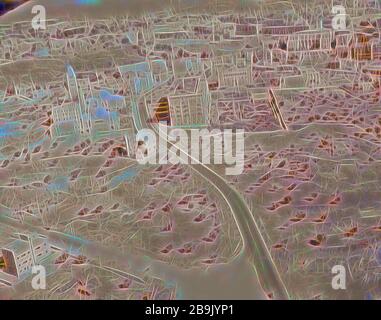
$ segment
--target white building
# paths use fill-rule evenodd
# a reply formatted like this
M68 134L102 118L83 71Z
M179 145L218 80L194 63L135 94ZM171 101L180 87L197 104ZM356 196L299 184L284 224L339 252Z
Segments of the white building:
M20 239L16 239L5 246L1 249L5 266L4 267L3 271L19 278L28 272L33 266L37 264L47 256L50 252L50 247L46 239L38 237L32 237L21 235Z

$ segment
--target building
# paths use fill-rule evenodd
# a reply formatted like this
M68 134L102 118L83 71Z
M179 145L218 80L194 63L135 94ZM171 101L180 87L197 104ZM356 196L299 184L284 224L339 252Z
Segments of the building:
M169 109L170 121L171 126L183 126L200 125L204 125L208 124L209 118L209 112L211 103L211 99L209 91L208 86L205 80L202 79L198 81L197 88L195 93L180 94L176 95L171 95L167 97Z
M239 68L230 69L226 68L220 68L217 70L218 76L218 82L220 87L239 87L246 86L252 84L253 80L252 77L251 68L248 66L249 67Z
M296 32L295 34L289 35L287 43L287 51L292 52L306 52L315 51L330 52L332 49L331 45L333 40L333 33L329 30L310 30L306 31Z
M162 83L168 79L168 69L165 60L159 59L149 61L145 61L132 64L119 66L118 70L122 76L125 81L129 81L130 86L133 88L133 92L138 95L149 90L153 89L155 85Z
M13 241L6 245L1 249L3 257L3 262L4 266L3 271L19 278L26 274L33 266L37 264L43 259L50 253L50 247L46 239L35 236L31 237L24 235L20 235L20 238Z
M201 99L201 94L196 93L194 94L189 94L173 96L169 96L168 99L170 114L171 125L176 126L199 125L206 124L206 119L205 115L203 111Z
M259 28L257 24L243 23L239 23L235 24L235 36L238 37L248 37L258 35L259 31Z
M65 104L67 105L52 107L52 115L53 123L51 131L53 137L57 137L67 135L74 132L82 132L81 119L81 115L78 111L78 106L74 104Z

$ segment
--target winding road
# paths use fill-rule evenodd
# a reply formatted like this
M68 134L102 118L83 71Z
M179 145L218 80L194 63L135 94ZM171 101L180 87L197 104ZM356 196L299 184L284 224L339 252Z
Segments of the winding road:
M201 163L197 158L198 164L189 164L191 168L210 183L222 196L230 207L243 241L243 253L251 261L257 275L259 282L267 296L271 295L272 299L285 300L289 299L289 295L263 238L260 232L257 224L247 204L240 194L221 176L209 167ZM159 126L146 122L149 117L149 112L146 105L142 102L138 104L140 122L143 126L137 129L149 128L159 134ZM167 140L165 142L176 148L179 152L184 153L190 158L191 156L185 151Z

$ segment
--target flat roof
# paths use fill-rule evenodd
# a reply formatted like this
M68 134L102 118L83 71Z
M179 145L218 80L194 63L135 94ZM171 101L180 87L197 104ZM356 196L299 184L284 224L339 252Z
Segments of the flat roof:
M29 250L29 243L25 241L18 239L15 240L7 244L2 247L2 250L6 250L14 252L16 256L20 255L20 254L24 253Z

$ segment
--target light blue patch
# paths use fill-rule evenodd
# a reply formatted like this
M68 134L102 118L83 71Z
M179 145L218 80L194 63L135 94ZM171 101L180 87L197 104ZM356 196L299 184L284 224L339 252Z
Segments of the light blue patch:
M113 112L110 112L110 116L113 120L118 119L119 115L119 113L115 111L111 111Z
M99 95L101 99L109 102L116 101L123 101L124 99L124 97L117 95L115 95L109 92L108 90L104 89L100 91Z
M126 171L119 175L112 178L110 182L110 187L113 188L124 182L130 181L132 179L136 176L138 172L136 169L132 168L133 169L127 169Z
M184 294L182 289L181 288L177 288L176 293L176 298L177 300L181 300L184 299Z
M50 90L46 90L40 89L41 90L34 91L33 94L33 98L38 100L42 100L41 99L46 97L50 95Z
M109 111L102 107L98 106L96 109L96 113L95 114L96 118L101 119L105 119L105 120L109 118L110 114Z
M133 32L127 32L126 35L127 37L130 42L131 43L135 43L137 39L137 34Z
M47 189L49 191L53 192L57 192L61 191L66 192L69 190L69 182L67 177L57 177L57 178L52 181L52 182L48 184Z
M19 123L17 122L3 122L1 123L0 124L0 138L10 137L20 135L21 133L18 129Z
M188 71L192 70L192 66L193 66L192 62L189 58L187 61L186 59L186 67Z
M140 94L139 93L141 92L142 88L142 82L140 78L136 77L134 79L134 84L136 93Z
M77 236L71 234L65 233L61 233L70 239L80 243L83 244L89 244L90 242L89 240L81 238ZM73 249L78 251L77 252L79 255L79 250L77 249Z
M207 42L206 40L190 39L175 39L175 43L178 45L200 45L207 44Z
M136 72L134 73L143 72L149 72L149 66L148 62L142 62L133 64L127 65L125 65L120 67L120 71L123 73L130 72Z
M75 72L72 66L70 65L66 65L67 75L68 73L69 78L75 78L76 76Z
M42 48L40 49L35 52L34 51L34 56L37 57L48 57L50 55L49 48Z
M85 6L100 5L102 2L102 0L75 0L75 4L78 5Z

